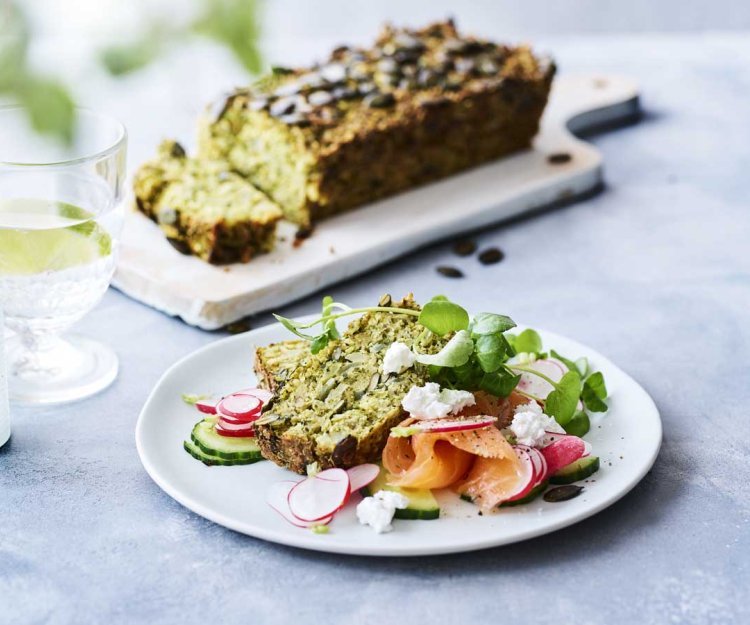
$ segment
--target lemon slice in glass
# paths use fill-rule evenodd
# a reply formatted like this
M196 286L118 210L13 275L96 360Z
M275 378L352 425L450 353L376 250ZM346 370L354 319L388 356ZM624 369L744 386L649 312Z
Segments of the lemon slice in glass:
M111 254L112 248L111 237L99 224L92 220L93 215L82 209L65 203L52 203L42 200L23 200L0 201L0 276L22 276L63 270L92 263Z

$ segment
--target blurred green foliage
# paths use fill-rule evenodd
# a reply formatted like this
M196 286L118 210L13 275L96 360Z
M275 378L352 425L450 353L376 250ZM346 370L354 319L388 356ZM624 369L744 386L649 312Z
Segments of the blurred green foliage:
M208 37L229 48L244 67L253 75L262 70L262 60L257 43L259 38L259 0L195 0L199 5L196 19L184 26L178 27L161 22L155 22L146 26L142 36L133 41L111 46L101 52L100 61L112 76L121 76L143 68L171 47L195 35ZM25 107L34 128L40 132L55 135L67 143L71 140L75 126L75 104L67 88L59 82L36 74L29 65L27 54L30 37L27 19L14 0L0 0L0 96L5 96Z
M70 142L73 135L75 120L74 103L68 91L60 82L39 75L32 70L28 63L27 55L30 36L26 20L16 3L6 0L0 6L0 95L5 96L23 106L27 112L33 127L39 132L55 134L65 141Z

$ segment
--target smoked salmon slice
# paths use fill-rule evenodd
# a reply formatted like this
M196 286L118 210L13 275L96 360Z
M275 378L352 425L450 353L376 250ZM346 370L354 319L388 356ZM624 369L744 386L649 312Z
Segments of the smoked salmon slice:
M492 481L492 475L501 476L498 467L502 466L509 475L520 475L519 461L512 447L496 427L492 426L471 431L415 434L409 438L390 437L383 452L383 465L390 474L389 484L400 487L433 489L451 486L469 474L469 478L475 475L474 465L482 458L496 460L498 465L482 484L486 488ZM401 425L407 425L413 421L408 419Z
M455 490L460 494L468 497L483 510L489 510L506 500L517 490L518 484L523 477L521 465L514 453L514 458L494 458L480 457L476 458L466 479L455 485Z

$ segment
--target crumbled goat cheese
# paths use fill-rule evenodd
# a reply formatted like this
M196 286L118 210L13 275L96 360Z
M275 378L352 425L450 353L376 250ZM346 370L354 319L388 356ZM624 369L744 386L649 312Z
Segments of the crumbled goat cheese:
M547 431L559 433L565 433L564 429L556 422L554 418L543 413L540 406L535 402L516 406L514 418L509 428L516 437L517 443L530 446L535 447L541 444Z
M390 532L393 528L391 524L396 510L408 507L409 502L408 498L396 492L382 490L377 492L374 496L364 498L358 505L356 510L357 518L361 524L370 526L378 533Z
M476 401L472 393L465 391L447 389L441 390L437 383L427 383L423 387L413 386L402 400L402 407L413 417L419 419L433 419L444 418L451 414L456 414L468 406L474 405Z
M407 345L401 342L394 342L388 348L384 356L382 370L384 374L394 373L399 374L412 366L416 360L416 356Z

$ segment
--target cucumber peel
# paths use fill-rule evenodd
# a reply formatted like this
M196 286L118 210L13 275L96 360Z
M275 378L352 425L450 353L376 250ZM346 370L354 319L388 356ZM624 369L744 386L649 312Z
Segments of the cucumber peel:
M185 450L197 459L208 465L231 465L250 464L263 460L257 441L252 437L229 437L223 436L216 432L215 427L217 421L216 417L208 417L195 425L191 433L191 439L184 443Z
M433 520L438 518L440 514L440 508L431 490L427 489L401 488L387 484L386 471L382 471L374 481L360 490L361 494L366 497L371 496L381 490L396 492L409 499L409 505L403 509L396 509L394 518L408 520Z
M547 487L548 483L546 481L537 485L524 497L520 499L512 501L507 501L499 504L499 508L512 507L529 503L538 497Z
M244 460L230 460L211 455L204 452L191 441L185 440L182 447L194 458L209 466L227 466L248 464L248 461Z
M600 461L598 457L594 456L587 456L576 461L564 467L551 476L550 483L557 485L569 484L575 482L588 478L599 470L600 466Z

